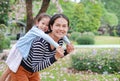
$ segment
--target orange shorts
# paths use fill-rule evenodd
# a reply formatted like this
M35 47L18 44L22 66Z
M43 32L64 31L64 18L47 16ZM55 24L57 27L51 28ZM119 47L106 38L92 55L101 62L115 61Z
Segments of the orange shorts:
M33 73L26 70L21 66L20 66L17 71L16 73L12 72L11 73L11 81L40 81L40 77L39 72L35 72Z

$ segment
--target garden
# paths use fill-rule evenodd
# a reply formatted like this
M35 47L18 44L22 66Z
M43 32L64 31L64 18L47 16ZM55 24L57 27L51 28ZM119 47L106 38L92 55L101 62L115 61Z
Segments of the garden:
M101 48L97 49L99 48L90 49L82 48L80 49L76 49L76 52L73 53L60 60L57 62L52 66L51 67L44 70L40 72L41 78L42 76L42 81L119 81L120 76L119 74L120 70L119 66L120 62L119 55L120 57L120 49L118 48L109 48L103 49Z
M119 7L120 1L118 0L110 0L112 1L104 0L94 0L90 1L86 0L81 0L80 2L76 2L76 0L70 1L72 0L50 0L49 5L50 6L47 5L43 7L41 7L44 2L48 4L47 1L49 0L35 0L31 2L33 6L26 6L25 2L24 0L4 0L2 3L0 0L0 77L7 66L5 62L11 48L17 41L22 36L29 31L31 24L29 23L33 22L33 18L41 11L46 7L48 6L44 12L52 16L53 14L58 13L62 13L66 15L67 15L70 20L70 29L68 32L68 37L73 44L74 44L75 50L70 54L69 54L64 58L60 59L51 66L41 71L40 72L41 81L120 81L120 20ZM29 11L32 15L31 15L27 13ZM31 4L26 2L28 5L32 5Z
M64 58L61 59L48 68L44 70L40 71L41 80L44 81L119 81L120 75L120 48L76 48L74 52L68 55ZM4 62L5 61L1 61L0 66L1 64L0 71L0 76L4 70L5 70L6 66Z

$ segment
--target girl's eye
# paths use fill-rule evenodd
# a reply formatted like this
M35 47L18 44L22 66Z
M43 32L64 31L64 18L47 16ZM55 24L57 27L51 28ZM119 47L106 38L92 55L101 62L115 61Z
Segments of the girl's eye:
M44 24L43 22L42 24Z

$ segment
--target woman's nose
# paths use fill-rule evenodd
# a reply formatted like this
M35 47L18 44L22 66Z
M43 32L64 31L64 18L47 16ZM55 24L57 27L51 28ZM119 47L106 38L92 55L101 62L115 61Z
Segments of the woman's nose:
M61 30L65 30L64 29L61 25L59 29Z

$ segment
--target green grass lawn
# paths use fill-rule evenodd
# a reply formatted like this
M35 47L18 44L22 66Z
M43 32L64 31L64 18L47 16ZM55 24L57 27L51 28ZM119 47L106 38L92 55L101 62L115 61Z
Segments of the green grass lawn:
M108 36L96 36L95 39L95 43L96 45L109 44L120 44L120 37L116 37Z
M120 37L107 36L95 36L95 45L120 45ZM77 42L72 42L75 44L73 45L78 45Z

